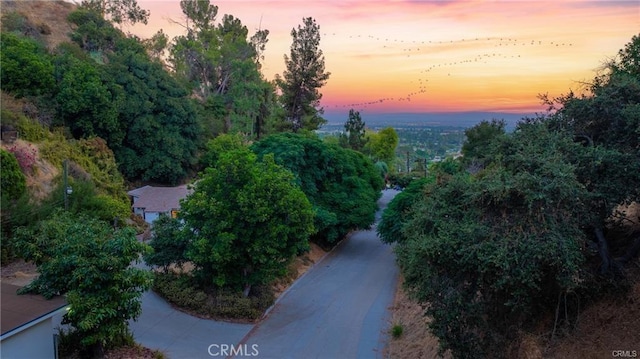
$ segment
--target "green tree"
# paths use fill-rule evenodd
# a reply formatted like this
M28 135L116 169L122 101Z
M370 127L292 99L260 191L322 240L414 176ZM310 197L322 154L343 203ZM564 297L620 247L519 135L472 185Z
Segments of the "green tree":
M395 154L399 139L397 132L391 127L387 127L376 133L367 133L368 139L364 149L364 153L370 155L375 161L384 161L392 172L394 168Z
M549 115L522 121L512 134L502 134L499 126L483 125L490 135L480 136L474 149L482 148L484 167L473 174L454 169L446 175L438 173L433 184L424 186L414 194L407 192L389 205L390 212L383 215L381 234L386 241L399 240L396 253L408 287L418 300L428 304L426 313L434 318L429 327L439 338L442 349L451 349L455 357L502 357L507 343L514 338L512 328L526 328L546 316L555 315L555 325L569 324L578 313L585 300L625 286L625 265L638 256L640 239L631 237L618 208L640 199L640 154L638 150L640 79L635 74L639 37L635 36L610 65L607 72L597 77L589 87L591 93L577 96L572 93L553 100L544 97L551 110Z
M28 194L26 186L26 179L20 168L18 162L13 154L0 148L0 219L1 223L0 234L1 238L0 243L1 248L0 263L4 265L13 258L14 254L11 238L14 230L17 226L16 217L20 217L22 213L20 209L25 207L28 202Z
M137 318L141 312L141 294L151 286L151 276L149 272L133 267L131 263L138 260L140 255L148 251L148 246L137 241L133 230L129 228L114 230L104 222L66 212L58 212L50 219L41 222L32 230L23 230L18 234L17 247L23 258L32 261L38 265L39 276L21 292L38 292L48 299L58 294L64 294L71 309L63 318L63 323L70 324L74 332L80 339L83 350L94 355L102 356L104 350L129 335L128 320Z
M225 134L208 141L206 145L206 150L202 155L200 160L203 168L214 167L219 159L224 153L245 148L246 146L242 137L240 134L232 134L234 135Z
M322 96L319 90L328 80L330 73L325 71L324 55L320 47L320 27L312 17L303 18L303 26L299 25L297 31L294 27L291 32L292 42L289 56L284 56L286 68L282 76L275 79L281 94L280 99L286 113L285 121L294 132L304 129L313 131L318 129L326 121L320 116L324 113L320 103Z
M163 29L159 29L151 38L142 40L142 43L150 56L152 58L162 62L164 61L164 57L165 51L168 47L169 43L169 39L167 35L163 31Z
M400 232L397 254L407 285L418 300L429 305L426 311L433 319L429 326L438 337L442 349L450 349L455 357L503 357L506 344L513 338L511 328L524 326L553 308L559 295L575 291L584 280L581 269L584 262L582 225L587 211L582 202L586 195L567 156L578 148L570 138L539 125L520 125L512 137L503 139L499 145L502 149L500 160L474 176L462 172L440 177L416 193L413 199L400 196L398 205L389 206L396 211L409 207L408 219L398 213L387 213L385 220L392 216L390 226L382 226L387 241L394 240L389 235Z
M121 129L126 129L126 135L121 144L109 143L113 149L121 171L129 180L138 179L163 183L174 184L184 179L196 163L196 152L200 144L201 134L195 109L185 89L163 69L162 65L149 59L142 45L135 40L123 38L117 42L116 51L109 56L110 61L107 70L118 85L125 89L125 95L119 115Z
M640 202L640 78L638 72L640 36L633 36L632 40L619 52L617 57L610 62L605 73L595 78L588 88L590 93L578 96L571 92L552 101L545 98L553 111L543 120L551 129L566 131L578 143L583 144L582 151L573 158L580 181L590 193L584 200L590 210L590 221L586 225L588 235L594 237L601 257L601 273L623 277L623 265L636 256L640 250L640 237L633 238L628 236L622 240L612 241L609 233L614 232L624 223L625 219L617 209L632 202ZM622 256L614 258L611 252L622 252ZM556 110L554 102L559 103L560 107ZM612 220L616 225L611 226Z
M100 193L93 182L87 179L76 179L70 178L69 183L73 190L72 194L67 196L67 208L69 212L73 214L82 215L107 222L129 219L131 212L130 203L125 199L124 200L115 194L110 194ZM59 181L52 191L42 202L37 213L32 214L32 220L44 220L50 218L58 209L63 208L65 188L60 177Z
M358 152L326 143L314 136L289 133L283 133L270 136L252 145L252 150L260 156L265 156L272 153L275 157L276 162L292 171L296 177L297 182L312 204L315 212L315 227L317 231L312 238L316 243L326 246L333 246L352 229L367 228L373 223L379 197L383 184L382 177L371 160Z
M313 230L313 214L310 203L303 193L295 184L291 172L276 164L271 156L264 156L261 161L245 147L221 153L214 166L208 168L194 186L194 192L183 201L180 212L192 241L187 250L187 258L194 263L196 277L202 285L243 289L246 297L249 293L252 285L265 284L285 273L288 264L296 254L308 249L308 239Z
M616 58L609 63L611 70L616 73L625 73L631 76L640 77L640 34L633 36L630 42L626 44L624 48L619 51Z
M345 132L340 137L340 142L342 146L348 148L361 152L369 139L365 137L365 123L362 119L360 115L359 111L354 111L352 108L349 112L349 117L347 121L344 126Z
M57 83L57 90L54 98L57 106L56 123L67 126L75 138L98 136L104 139L113 146L122 142L125 136L126 131L119 122L119 111L124 95L121 87L115 85L110 77L104 71L104 67L98 64L91 58L80 51L74 51L74 45L59 46L59 53L55 60Z
M273 86L266 81L260 72L260 57L267 43L268 30L260 30L248 40L248 30L239 19L231 15L224 15L221 22L216 24L218 9L207 0L181 0L181 8L188 21L186 25L187 34L175 38L170 50L171 54L170 60L175 72L189 84L193 92L203 105L207 114L208 129L212 132L241 132L257 138L267 130L265 123L271 116L271 111L275 106ZM209 133L211 137L217 133Z
M138 22L141 22L146 25L150 14L149 10L141 9L136 0L83 0L81 4L84 7L95 11L100 14L105 18L117 24L130 24L132 25Z
M167 216L162 216L153 222L153 237L150 243L153 251L146 254L144 259L147 264L154 266L160 266L167 273L170 265L175 265L180 269L186 261L186 252L190 242L190 238L189 234L185 229L184 224L181 220Z
M407 239L403 232L403 227L412 217L415 213L412 210L413 205L421 199L425 186L435 182L435 174L429 177L420 179L413 181L401 192L397 194L385 209L376 230L381 239L385 243L404 243Z
M68 17L69 22L75 25L75 29L70 35L71 40L92 56L98 63L104 63L106 53L113 50L115 45L115 41L122 36L122 33L111 24L108 20L104 19L100 11L89 6L80 6L77 10L70 13Z
M74 135L80 137L99 136L107 140L108 145L114 152L120 170L129 181L138 180L172 184L182 181L197 163L196 152L200 144L202 133L195 106L186 89L164 69L160 62L150 58L145 48L137 38L129 38L94 11L84 8L69 15L69 20L77 26L71 37L89 56L78 54L71 45L63 47L64 54L60 61L60 76L61 80L60 105L64 123L73 124ZM74 80L84 84L71 86Z
M2 32L0 35L0 66L2 70L0 73L0 81L2 84L2 90L10 92L17 96L40 95L50 94L54 85L54 69L50 55L46 52L45 48L33 40L11 33Z
M493 119L491 122L484 120L478 124L470 128L465 130L466 139L462 147L462 153L466 161L470 164L474 161L479 161L478 165L482 165L486 156L491 152L489 147L494 139L497 137L505 134L505 129L506 123L502 120Z

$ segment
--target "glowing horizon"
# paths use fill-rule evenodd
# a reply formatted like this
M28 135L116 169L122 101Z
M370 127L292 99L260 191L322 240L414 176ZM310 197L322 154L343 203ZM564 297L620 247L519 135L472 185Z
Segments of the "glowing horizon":
M225 14L231 14L240 19L252 35L259 28L270 30L262 71L269 81L285 69L283 56L289 53L291 30L301 24L304 17L312 16L320 26L321 38L320 46L325 56L326 71L332 72L328 82L321 90L323 94L322 105L327 112L346 112L351 108L373 112L440 112L485 111L520 113L540 112L544 109L537 96L544 93L555 96L572 91L580 93L583 82L591 80L604 62L611 58L639 32L640 6L635 2L575 1L472 1L455 0L433 1L406 0L380 1L353 0L340 2L291 0L211 1L219 7L218 20ZM139 0L140 7L151 10L150 24L127 29L146 39L161 28L172 38L185 32L182 28L169 20L179 21L183 18L178 1L157 1Z

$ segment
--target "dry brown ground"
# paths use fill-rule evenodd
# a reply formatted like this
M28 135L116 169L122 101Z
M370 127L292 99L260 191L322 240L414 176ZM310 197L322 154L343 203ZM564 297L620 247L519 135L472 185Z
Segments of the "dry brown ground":
M12 284L18 286L24 286L30 283L37 275L36 267L35 264L20 259L0 268L0 281L6 283Z
M613 358L613 351L619 350L626 351L632 356L635 350L636 357L640 357L640 280L637 280L629 294L620 298L602 300L585 309L579 316L576 329L563 337L559 337L552 341L550 331L543 334L522 333L519 341L513 344L513 351L510 357L524 359L554 359L575 358L590 359ZM391 338L385 352L385 358L400 359L420 358L424 359L439 358L437 352L438 340L427 330L428 319L423 314L421 306L408 297L400 285L392 308L391 326L398 324L403 326L403 335L397 339ZM630 275L640 279L640 262L636 262L635 267L630 269ZM446 359L451 355L445 354Z
M37 30L48 29L44 31L39 31L42 38L49 49L53 49L62 42L69 41L68 34L73 31L70 25L67 21L61 21L61 19L66 19L70 12L74 10L77 6L69 2L57 0L53 1L33 1L21 0L19 1L2 1L0 5L0 13L4 14L15 11L26 16L30 25Z
M429 318L423 315L423 310L421 305L410 299L402 286L402 281L398 285L393 305L391 308L391 320L390 327L397 325L401 325L403 329L403 333L400 337L395 339L390 336L389 342L385 350L384 358L390 358L394 359L407 358L423 359L440 358L438 355L438 339L429 332L428 327ZM445 354L444 358L450 359L451 355Z
M577 328L568 336L549 344L541 357L558 359L571 357L588 359L605 358L614 358L613 351L619 350L636 352L635 357L640 357L640 261L636 261L630 271L636 280L630 292L625 296L603 300L591 305L579 315Z

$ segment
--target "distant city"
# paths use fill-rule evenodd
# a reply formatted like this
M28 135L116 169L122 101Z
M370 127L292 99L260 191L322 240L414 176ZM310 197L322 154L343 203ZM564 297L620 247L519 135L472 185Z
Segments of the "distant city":
M507 130L513 129L518 121L525 117L534 117L536 113L513 113L491 112L458 112L436 113L370 113L366 111L361 111L360 113L363 120L369 128L376 129L390 126L396 129L403 128L428 127L450 126L468 128L473 126L483 120L500 119L504 119L507 124ZM320 130L325 131L336 129L343 129L344 124L348 118L348 111L336 112L327 110L323 116L328 122Z
M521 114L490 112L425 113L371 113L361 112L362 118L368 128L376 131L388 127L393 127L398 134L399 142L396 152L397 162L395 167L400 171L420 167L429 162L437 162L449 157L454 157L459 155L465 139L464 131L484 120L501 119L505 121L507 131L511 131L522 118L535 117L536 114ZM327 112L323 116L328 122L317 131L321 136L338 135L344 131L344 125L348 118L348 113Z

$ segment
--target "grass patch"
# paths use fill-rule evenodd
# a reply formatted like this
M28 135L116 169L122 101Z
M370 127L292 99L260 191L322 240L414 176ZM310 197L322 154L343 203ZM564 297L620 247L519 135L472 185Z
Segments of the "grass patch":
M398 339L402 336L404 329L402 325L403 324L394 324L390 331L393 339Z
M272 289L267 286L254 286L249 296L244 298L242 292L223 288L200 288L188 274L168 272L170 273L155 273L155 278L153 288L155 292L178 308L200 317L223 320L255 321L261 317L265 310L274 303L275 297Z

